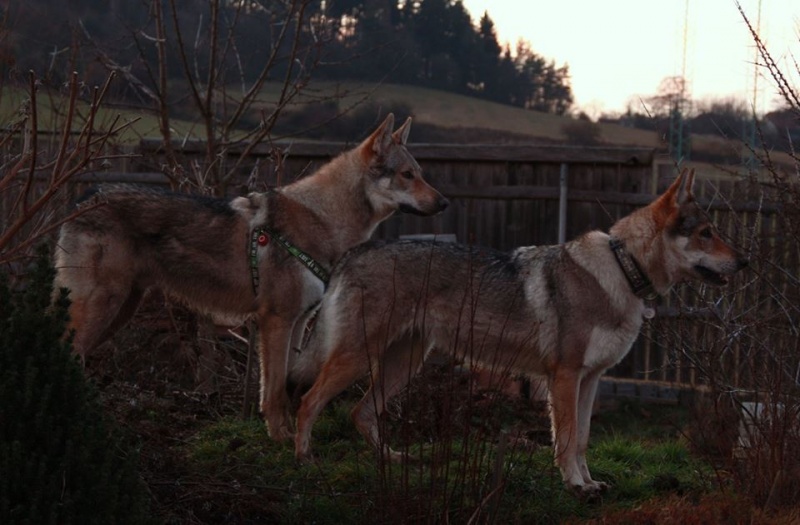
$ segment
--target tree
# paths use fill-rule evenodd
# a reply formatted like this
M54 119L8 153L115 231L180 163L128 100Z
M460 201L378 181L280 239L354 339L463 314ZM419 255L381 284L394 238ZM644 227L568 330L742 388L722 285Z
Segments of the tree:
M494 23L487 12L484 13L479 22L478 28L479 50L475 57L474 70L472 81L473 88L478 96L482 96L490 100L503 101L503 85L500 81L500 73L502 54L502 49L498 43Z
M145 0L151 16L142 25L128 27L128 32L138 54L131 63L121 63L107 52L104 43L83 26L84 37L107 69L119 73L139 99L154 110L157 116L164 149L163 156L154 167L166 173L175 188L188 186L210 193L224 195L235 176L247 173L253 166L248 164L249 154L254 148L268 139L280 114L307 85L319 62L322 48L334 35L330 30L330 21L314 10L315 0L293 0L265 2L232 2L225 0ZM174 145L191 138L201 138L205 152L201 162L188 162ZM263 90L267 82L278 78L279 85L273 99L265 102ZM192 128L179 134L172 125L176 115L192 122Z
M796 151L800 151L800 108L796 108L789 106L767 113L764 117L764 121L763 132L770 142L783 151L791 152L796 155Z
M715 100L704 103L698 103L696 113L690 120L690 125L693 133L721 135L731 137L741 137L746 123L752 120L752 113L744 101L732 98L720 100Z
M0 473L0 523L98 524L149 523L146 493L137 471L138 456L119 431L105 418L93 387L84 379L81 367L72 355L69 340L62 339L67 317L67 295L62 289L51 308L54 272L47 259L45 250L40 250L39 257L23 292L10 292L7 278L0 274Z
M518 91L514 99L515 104L529 109L558 114L564 114L570 107L573 101L569 80L568 66L556 67L554 61L548 62L542 57L534 53L527 42L520 40L517 45L515 64L518 75Z

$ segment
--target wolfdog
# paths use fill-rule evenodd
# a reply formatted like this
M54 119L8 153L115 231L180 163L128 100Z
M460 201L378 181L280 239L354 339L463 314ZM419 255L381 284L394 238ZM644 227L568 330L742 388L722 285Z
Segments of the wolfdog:
M394 118L392 114L359 146L336 157L314 173L276 190L226 200L161 192L122 185L102 186L87 202L98 204L62 227L56 250L57 286L71 289L70 328L75 329L74 350L83 358L130 319L146 290L155 286L195 310L221 321L240 321L253 316L258 322L261 375L260 407L273 439L289 439L292 435L285 384L287 358L294 326L304 326L306 313L323 295L327 272L348 249L367 240L380 222L397 210L430 216L443 210L449 202L423 179L421 168L406 147L411 118L393 133Z
M290 368L290 381L314 385L302 398L298 412L295 452L300 460L310 457L310 433L316 417L331 399L361 377L371 373L371 387L350 414L361 434L376 448L380 447L377 423L387 400L404 388L419 369L432 347L448 351L470 363L481 363L492 368L507 367L521 374L546 376L555 460L566 486L589 497L609 487L591 478L585 457L589 435L591 409L601 374L624 357L631 347L648 312L645 300L667 292L673 284L690 279L721 286L747 262L723 240L692 197L694 172L683 172L657 200L615 223L608 234L595 230L563 245L518 248L509 253L444 243L413 241L365 244L354 249L339 262L321 303L314 329ZM388 449L382 450L394 458L400 455Z

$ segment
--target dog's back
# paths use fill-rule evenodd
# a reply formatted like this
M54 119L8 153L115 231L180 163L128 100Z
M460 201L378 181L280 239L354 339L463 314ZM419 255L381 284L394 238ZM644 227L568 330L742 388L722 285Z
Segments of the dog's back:
M208 222L220 223L228 229L234 227L236 214L229 201L217 198L168 192L136 185L114 184L101 186L92 190L76 203L78 207L91 208L64 225L61 230L60 242L56 249L56 257L66 262L86 255L73 248L73 243L102 243L109 248L128 248L141 255L151 255L157 251L165 266L172 262L183 264L191 263L185 255L180 253L178 247L189 245L213 252L222 251L221 238L208 235Z
M537 311L526 295L526 283L531 274L543 272L549 260L556 259L561 248L557 246L505 252L451 243L416 241L366 243L349 252L335 269L334 276L319 308L319 313L307 344L295 354L291 369L291 378L301 385L313 382L334 341L346 340L358 360L366 363L371 356L377 358L387 345L405 337L413 338L427 350L436 344L470 360L482 361L484 354L495 356L501 347L507 367L540 370L538 355L527 359L518 351L534 343L539 323L549 314L545 311Z
M56 286L69 288L72 305L70 312L72 324L84 328L76 335L75 348L82 355L85 348L92 348L131 316L144 293L150 286L158 286L172 296L205 311L203 305L216 304L232 313L241 308L239 294L248 292L247 267L231 268L237 264L229 255L241 248L234 240L248 235L231 204L223 199L177 194L130 185L107 185L99 188L78 204L87 210L62 227L55 250ZM110 311L120 312L110 324L103 316Z

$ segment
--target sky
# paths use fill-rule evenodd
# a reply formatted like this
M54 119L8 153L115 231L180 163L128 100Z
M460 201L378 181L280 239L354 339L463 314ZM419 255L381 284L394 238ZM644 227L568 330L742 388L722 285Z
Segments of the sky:
M532 51L545 58L569 67L576 111L585 111L590 117L623 112L630 105L639 112L643 108L641 100L656 93L662 80L667 77L684 76L688 81L689 96L696 103L734 97L753 105L760 114L773 109L779 104L775 86L762 69L754 66L755 54L753 42L734 0L552 0L545 2L533 0L461 0L476 22L486 10L493 21L501 46L509 42L513 50L519 38L529 41ZM759 24L759 33L785 74L796 72L795 59L800 63L800 0L740 0L740 4L753 25ZM795 86L800 87L797 73L790 76Z

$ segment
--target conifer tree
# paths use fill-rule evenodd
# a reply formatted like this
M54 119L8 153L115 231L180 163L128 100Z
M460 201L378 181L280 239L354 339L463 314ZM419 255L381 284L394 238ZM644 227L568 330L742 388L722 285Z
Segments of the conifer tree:
M44 252L25 281L23 290L10 290L7 277L0 274L0 524L80 524L145 523L149 521L143 485L136 470L138 457L126 443L121 434L104 416L93 386L85 380L81 366L71 354L69 341L62 338L67 319L67 293L61 290L51 305L54 272Z

